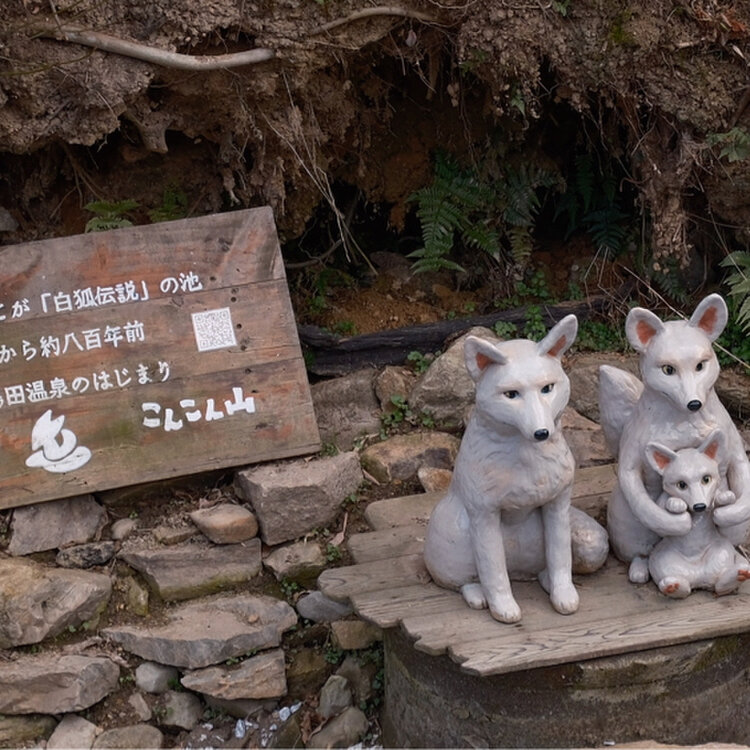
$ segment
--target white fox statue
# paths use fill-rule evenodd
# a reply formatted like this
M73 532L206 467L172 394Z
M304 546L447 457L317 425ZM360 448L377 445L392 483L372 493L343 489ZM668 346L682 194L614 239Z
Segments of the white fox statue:
M714 507L732 505L737 499L732 491L721 489L720 464L725 448L724 432L715 429L698 448L685 448L676 452L658 443L650 443L646 450L646 460L662 478L663 491L657 501L658 505L672 513L688 513L691 518L691 528L686 535L665 537L651 551L648 561L650 574L662 593L673 598L685 598L695 589L709 589L720 595L731 593L743 582L750 579L750 564L718 530L713 519Z
M558 613L575 613L580 601L572 579L572 572L592 572L605 563L608 552L607 532L588 515L570 506L574 460L561 431L561 416L570 396L570 386L560 359L575 339L578 320L571 314L554 326L542 341L516 340L495 344L470 335L465 342L465 364L476 385L476 402L461 443L450 487L431 514L425 540L425 563L434 580L444 587L460 590L467 604L474 608L488 607L494 619L511 624L519 620L522 612L512 593L510 581L538 578Z
M618 480L608 505L608 530L613 550L618 558L629 563L629 580L642 583L649 580L648 555L661 537L686 535L691 529L691 516L687 511L671 513L656 502L662 491L662 477L645 458L648 443L657 442L674 451L698 447L717 428L726 436L726 455L720 470L723 486L735 494L737 502L715 508L713 518L721 533L734 545L744 542L750 526L750 467L740 435L713 388L720 370L712 345L721 333L728 319L727 305L719 295L712 294L701 301L689 320L663 322L654 313L642 308L633 308L628 314L625 327L628 340L640 356L641 381L623 370L605 365L600 368L600 405L601 423L608 445L618 460Z

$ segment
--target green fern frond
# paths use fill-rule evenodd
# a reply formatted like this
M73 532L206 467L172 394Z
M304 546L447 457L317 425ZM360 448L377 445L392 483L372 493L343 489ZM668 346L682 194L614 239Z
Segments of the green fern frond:
M508 233L513 260L519 266L525 266L533 250L533 240L529 228L525 226L515 226L510 229Z
M750 332L750 252L742 250L730 253L719 265L731 269L726 281L730 289L730 294L735 300L736 308L735 315L736 321L745 332Z
M598 249L603 250L611 254L615 255L621 251L628 233L627 227L623 222L628 216L613 204L590 212L583 217L583 224L587 229Z

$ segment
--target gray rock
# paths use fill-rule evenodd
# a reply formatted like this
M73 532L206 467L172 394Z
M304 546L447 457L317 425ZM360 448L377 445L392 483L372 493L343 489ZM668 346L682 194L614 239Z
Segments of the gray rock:
M207 595L247 582L259 573L262 566L260 540L256 538L240 544L215 547L187 544L179 547L121 553L118 557L141 573L153 591L165 601L185 600Z
M349 452L307 462L300 460L265 465L238 472L236 477L238 493L252 503L260 524L263 541L270 545L275 545L301 537L315 528L326 526L336 518L342 501L359 487L363 478L357 453Z
M122 541L126 539L134 533L138 526L138 522L134 519L128 518L123 518L113 522L110 532L111 538L116 541Z
M268 748L305 748L302 736L301 728L296 716L291 716L287 721L283 723L273 735L269 739Z
M300 616L313 622L323 623L335 621L343 618L351 614L353 610L350 605L337 602L327 597L321 591L314 591L301 597L296 603L296 608Z
M452 478L452 471L449 469L438 468L429 466L421 466L417 472L417 476L421 485L426 492L444 491L448 489Z
M311 694L317 693L322 687L330 673L330 665L321 651L312 647L307 647L297 650L292 656L286 672L288 690L289 699L303 699Z
M224 503L211 507L197 510L190 513L190 518L202 533L212 542L216 544L232 544L246 541L255 537L258 531L258 523L256 518L248 509L236 504Z
M475 386L466 369L464 358L464 344L467 337L473 335L495 343L500 340L489 328L477 327L471 329L452 344L447 351L436 359L418 381L410 393L409 404L413 411L430 413L437 421L458 425L462 424L465 411L475 401Z
M168 691L162 695L159 701L159 722L161 726L178 728L189 730L201 721L203 714L203 705L198 697L191 693L172 691Z
M0 714L26 714L30 713L61 714L83 710L96 703L118 688L119 667L108 658L77 655L42 654L38 655L22 655L14 661L0 663L0 683L4 687L0 694Z
M161 525L154 528L152 531L154 538L163 545L170 546L176 545L186 541L196 535L197 529L193 526L183 525L177 526Z
M297 614L287 603L267 596L230 595L177 606L165 613L167 623L153 626L122 626L105 629L101 632L129 651L145 659L159 663L194 669L216 664L252 651L278 647L282 633L297 624Z
M459 439L447 433L432 431L428 432L418 432L395 436L370 446L361 453L362 467L380 483L389 483L395 480L408 480L416 477L419 468L426 466L448 469L452 468L460 443Z
M87 749L91 748L99 731L97 726L80 716L71 713L64 716L50 737L47 743L47 750L64 750L68 748L82 748Z
M614 353L601 353L597 352L575 355L567 369L571 387L569 406L582 415L595 422L599 422L599 369L601 365L605 364L620 368L639 377L638 359L636 355L622 355Z
M352 692L348 681L345 677L338 675L332 675L325 683L320 693L319 700L318 713L325 719L340 715L345 709L352 705Z
M396 408L392 401L392 397L398 397L408 401L412 389L417 381L417 376L410 368L394 366L386 366L376 379L375 384L375 391L383 411L388 412L392 411Z
M258 700L246 699L231 700L215 698L209 695L203 694L203 698L208 706L218 711L238 719L245 719L256 714L265 708L268 709L267 702Z
M181 684L187 689L221 699L234 700L277 698L286 695L287 689L284 652L280 648L246 659L236 666L218 666L194 671L182 677Z
M56 557L56 562L59 566L69 568L86 568L104 565L112 559L116 550L114 541L102 541L68 547L59 551Z
M353 693L355 705L360 705L371 698L374 692L373 683L378 670L378 666L375 662L371 661L364 662L358 658L352 655L348 655L336 671L336 674L346 678Z
M325 567L326 561L319 544L315 541L309 540L294 543L275 548L263 561L264 565L273 573L277 580L287 579L303 583L312 583Z
M574 456L577 467L585 467L612 462L613 458L606 444L603 431L599 425L567 407L563 413L561 422L565 438Z
M735 419L747 420L750 415L750 379L744 370L728 369L723 369L720 374L716 384L716 392L725 407Z
M0 561L0 648L37 643L62 632L66 629L97 618L106 606L111 594L112 586L108 576L93 572L47 568L30 560L7 558Z
M330 720L322 729L312 735L307 744L307 748L347 748L357 743L365 734L369 727L369 723L364 713L356 707L349 707L344 712Z
M149 593L147 587L133 577L128 577L126 584L126 596L128 610L139 616L144 617L148 615L149 611Z
M39 715L32 715L28 716L0 716L0 748L15 748L24 746L30 742L38 743L51 735L57 724L53 716Z
M175 687L179 678L179 673L174 667L147 661L139 664L135 671L135 684L138 689L151 694L159 694L164 693Z
M322 443L334 444L340 450L351 450L356 438L367 434L378 433L380 428L379 406L375 395L374 386L375 370L367 369L311 385L311 393Z
M4 207L0 206L0 232L7 233L16 231L18 228L18 223L11 213Z
M135 692L128 697L128 702L137 718L142 722L146 722L151 719L153 714L149 705L141 692Z
M97 538L107 521L106 511L97 503L91 495L86 495L16 508L13 512L10 542L8 546L8 553L17 556L89 542Z
M377 642L382 640L382 630L374 624L360 620L342 620L331 623L332 637L334 644L343 650L356 650L365 649Z
M148 724L136 724L105 731L96 739L93 746L94 750L118 750L122 749L145 750L157 749L164 747L164 736L160 730Z

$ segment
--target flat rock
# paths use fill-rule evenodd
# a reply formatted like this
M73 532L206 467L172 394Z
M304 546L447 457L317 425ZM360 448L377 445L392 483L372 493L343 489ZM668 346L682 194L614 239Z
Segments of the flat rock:
M323 527L333 522L338 514L343 500L358 488L363 479L358 453L352 451L310 461L298 460L268 464L237 472L236 480L238 494L251 503L259 521L263 541L267 544L274 545L300 538L317 527Z
M191 519L198 529L212 542L216 544L234 544L249 540L256 536L258 531L258 523L253 513L243 506L230 503L223 503L214 506L194 511L189 514Z
M388 412L392 411L396 408L392 400L395 396L407 402L412 389L417 381L417 376L411 369L401 366L386 366L376 378L375 383L375 391L383 411Z
M104 731L95 741L93 745L94 750L118 749L148 750L162 748L164 744L164 736L158 728L147 724L135 724Z
M179 673L174 667L147 661L137 665L135 672L135 683L139 690L152 694L159 694L164 693L175 686L179 678Z
M53 716L41 715L34 715L22 716L0 716L0 748L15 748L24 746L31 741L37 743L42 739L49 737L54 730L57 723Z
M310 748L348 748L357 743L365 734L369 727L369 723L364 713L358 708L351 706L339 715L330 720L324 727L311 736L306 746Z
M216 547L187 544L175 548L125 552L118 557L141 573L153 591L165 601L186 600L218 592L248 581L259 573L262 566L260 540L256 538L239 544Z
M461 441L454 436L444 432L430 431L395 436L370 446L361 453L362 467L380 483L389 483L395 480L406 480L415 478L419 469L424 466L448 469L452 468Z
M285 579L301 582L313 582L325 566L326 561L319 544L312 540L307 540L293 543L276 548L264 558L263 563L274 575L278 581Z
M71 713L64 716L50 737L47 743L47 750L65 750L69 748L79 748L88 750L92 746L99 731L98 726L75 714Z
M246 659L236 666L216 666L194 671L182 677L181 683L186 689L209 695L216 698L228 700L277 698L286 695L287 689L284 652L281 648Z
M109 576L87 571L48 568L30 560L7 558L0 561L0 648L37 643L62 632L69 627L97 618L106 606L111 594L112 586Z
M750 379L744 370L732 369L725 369L720 372L715 388L720 400L733 417L745 421L750 414Z
M176 606L165 613L167 623L154 626L123 626L104 629L102 633L129 651L145 659L159 663L193 669L209 666L243 655L251 651L279 647L282 633L297 624L296 612L286 602L266 596L231 595Z
M343 650L358 650L365 649L377 642L382 640L382 632L380 628L371 623L360 620L342 620L331 623L332 637L334 644Z
M291 655L291 660L287 667L287 674L288 696L293 699L303 699L311 694L316 693L321 689L330 673L331 666L321 651L312 647L303 647Z
M82 569L104 565L110 561L114 556L116 549L114 541L100 541L65 548L59 551L56 557L56 562L58 566L69 568L78 568Z
M13 512L10 541L7 550L9 554L18 556L93 541L101 532L107 521L106 511L94 499L91 494L16 508Z
M421 466L417 472L417 477L425 492L443 492L447 490L452 479L452 471L449 469L445 469L428 466Z
M619 368L639 377L638 359L636 355L599 352L576 354L567 370L571 387L569 406L582 415L595 422L599 422L599 367L605 364Z
M129 518L123 518L114 522L110 530L110 535L113 540L118 541L122 541L126 539L134 533L138 527L138 523L137 520Z
M413 411L430 413L437 421L458 425L462 424L466 409L473 404L475 397L475 385L466 369L464 357L464 344L467 337L471 335L496 343L500 340L490 329L482 327L474 327L455 341L446 352L435 359L413 388L409 396L409 404Z
M38 655L20 655L14 662L0 662L0 683L4 687L0 694L0 714L26 714L30 713L59 714L81 711L96 703L117 689L120 671L118 666L108 658L77 655L42 654Z
M371 698L374 692L373 683L378 671L378 666L375 662L370 660L366 662L352 655L347 655L336 671L336 674L345 678L348 682L353 693L355 705L360 705Z
M599 465L612 462L613 458L606 444L603 432L600 426L569 407L564 410L561 420L564 435L574 457L578 467L585 467Z
M128 698L128 703L132 709L135 715L140 721L145 722L149 721L154 716L151 709L143 694L139 692L133 692Z
M171 546L183 543L196 535L197 531L196 527L183 524L176 526L172 526L163 524L156 527L152 530L152 534L157 541L166 546Z
M374 386L375 370L365 369L341 377L313 384L310 389L322 443L335 445L339 450L349 451L352 447L356 438L367 434L378 433L380 426L379 406L375 393Z
M147 587L134 577L128 577L125 586L127 606L131 612L141 617L147 616L149 612L149 592Z
M296 603L296 608L300 616L312 622L322 623L335 621L344 618L353 612L352 607L348 604L344 604L335 601L326 596L321 592L316 590L299 598Z

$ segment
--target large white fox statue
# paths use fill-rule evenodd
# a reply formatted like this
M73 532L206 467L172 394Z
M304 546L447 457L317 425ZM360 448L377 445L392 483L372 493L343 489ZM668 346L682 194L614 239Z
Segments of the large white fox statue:
M472 336L465 340L465 364L476 385L476 403L461 443L450 488L432 512L425 539L425 563L436 583L459 591L472 608L488 607L494 619L511 624L519 620L522 612L512 593L510 581L538 578L556 610L566 615L576 611L580 601L572 579L572 572L592 572L603 564L609 551L606 531L590 517L569 505L574 472L574 460L561 431L560 418L570 396L570 384L559 360L574 341L577 331L577 319L570 314L553 327L542 341L516 340L494 344Z
M732 490L738 501L713 509L713 519L721 532L734 546L745 541L750 525L750 465L737 429L713 389L720 369L712 345L727 324L728 312L724 299L713 293L701 301L689 320L663 322L654 313L642 308L631 309L626 320L626 336L640 356L641 381L623 370L605 365L600 368L600 405L601 423L608 445L618 460L618 481L608 506L608 530L613 550L619 559L630 563L629 578L634 582L649 581L648 555L661 537L686 535L691 530L691 518L688 512L673 514L656 502L662 491L662 477L645 459L648 443L657 442L674 451L698 447L717 428L726 435L726 458L721 468L722 490Z

